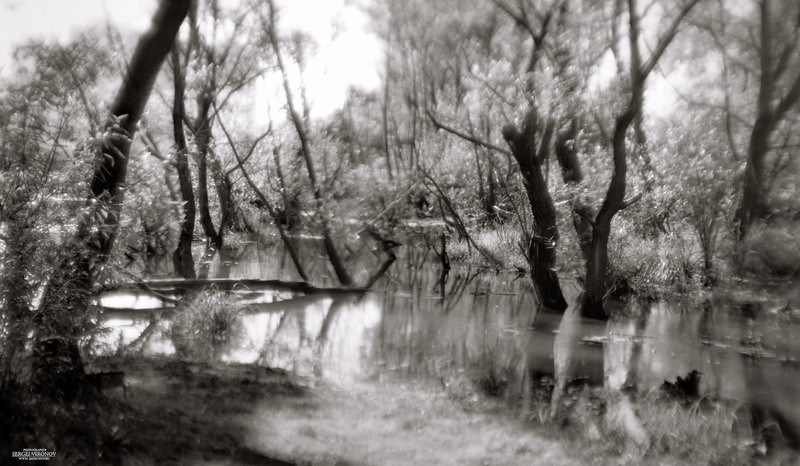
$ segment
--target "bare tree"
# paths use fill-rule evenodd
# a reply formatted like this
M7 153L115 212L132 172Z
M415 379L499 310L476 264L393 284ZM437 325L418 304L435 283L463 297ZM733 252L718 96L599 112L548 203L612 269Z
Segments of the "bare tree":
M266 18L262 17L262 23L267 39L273 50L283 82L289 116L298 136L301 146L300 152L305 163L307 172L312 188L318 214L321 223L324 247L338 279L342 285L349 286L354 285L354 280L346 268L333 240L329 217L322 190L322 185L318 179L312 153L310 137L305 118L298 111L295 103L286 65L284 61L277 30L276 11L274 1L270 0L268 4L269 10Z

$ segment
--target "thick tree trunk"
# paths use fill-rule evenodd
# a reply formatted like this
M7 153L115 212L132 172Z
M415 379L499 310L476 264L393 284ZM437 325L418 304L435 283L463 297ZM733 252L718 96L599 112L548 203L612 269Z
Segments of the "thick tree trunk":
M737 213L737 217L739 224L738 236L740 241L745 239L751 228L757 221L763 219L767 213L765 190L763 185L764 167L764 158L769 150L769 138L774 126L770 118L764 115L760 115L756 122L752 131L748 152L748 160L745 168L743 194Z
M185 118L185 107L184 103L185 89L185 82L177 48L172 48L172 61L174 77L174 100L172 112L173 134L177 150L175 166L178 174L181 196L183 204L183 215L178 244L173 254L173 261L176 273L185 278L195 278L194 262L192 252L192 245L196 215L196 207L190 169L187 154L187 147L183 122Z
M535 111L531 109L527 114L521 131L511 126L506 126L503 130L503 135L520 167L534 220L533 237L529 245L528 256L534 287L542 304L552 310L563 312L568 306L562 292L556 271L556 245L559 238L556 223L556 210L547 188L541 167L541 161L537 154L535 139L536 127L536 118ZM549 138L545 136L541 147L546 147Z
M592 240L590 244L586 264L586 276L581 313L583 317L594 319L606 319L606 314L603 307L603 300L606 289L606 272L608 264L608 246L610 234L610 224L604 223L600 224L596 223L592 231Z
M771 0L765 0L759 3L760 16L759 71L759 92L757 106L757 116L751 135L743 189L743 195L737 213L737 219L739 224L738 241L744 240L752 227L756 222L765 218L768 214L764 173L765 158L770 150L769 140L771 135L790 109L794 108L800 100L800 74L793 70L790 78L786 79L787 69L786 65L789 57L796 56L797 39L796 34L798 27L795 20L791 19L791 27L795 29L791 41L785 43L779 39L786 36L779 36L781 16L794 19L797 11L786 9L782 2Z
M612 218L623 208L626 189L627 162L626 135L628 129L641 108L638 95L636 91L629 108L617 118L613 140L613 150L614 170L605 199L595 219L592 230L592 238L589 248L588 259L586 263L586 280L581 313L584 318L603 319L607 317L602 304L606 288L606 273L608 265L608 248Z
M112 121L106 124L107 137L98 155L92 180L89 202L91 212L79 220L77 231L64 245L61 257L47 284L36 316L37 332L34 347L32 382L34 390L44 393L57 394L70 398L73 394L69 388L84 374L75 341L80 332L89 298L89 292L99 272L107 261L115 239L126 186L126 178L131 141L160 68L188 11L190 0L171 0L161 2L150 29L142 36L134 52L126 78L111 108Z

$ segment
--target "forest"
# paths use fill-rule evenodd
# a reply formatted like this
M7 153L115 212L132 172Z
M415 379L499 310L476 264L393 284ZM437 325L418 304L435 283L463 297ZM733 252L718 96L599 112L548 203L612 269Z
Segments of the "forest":
M57 464L584 464L787 464L800 458L800 399L797 395L800 313L800 3L787 0L362 0L343 3L358 14L380 53L377 86L351 84L340 107L323 114L309 86L325 44L284 19L285 1L160 0L152 3L152 24L140 34L107 23L86 28L59 42L36 38L14 45L13 58L0 75L0 462L46 448Z

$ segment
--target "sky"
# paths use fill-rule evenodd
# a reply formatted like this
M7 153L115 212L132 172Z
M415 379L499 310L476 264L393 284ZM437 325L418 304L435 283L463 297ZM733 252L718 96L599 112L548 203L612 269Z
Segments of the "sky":
M368 90L379 88L380 81L379 70L383 52L378 38L372 34L368 18L358 7L345 0L279 0L279 27L283 35L299 30L310 34L316 43L317 57L310 59L304 77L313 117L323 117L342 107L348 87L355 86ZM7 75L14 47L27 39L34 38L65 42L81 30L94 25L104 25L107 21L124 31L141 32L148 27L158 2L151 0L0 0L0 74ZM266 118L266 97L278 90L279 79L275 75L267 77L259 83L254 109L256 120ZM268 108L274 118L282 110L273 101Z
M277 0L280 10L279 27L282 34L287 35L293 31L302 31L312 36L316 43L316 57L309 60L304 77L306 92L311 104L311 112L313 117L325 117L343 106L348 87L356 86L368 91L379 88L383 57L382 43L372 32L368 17L350 0ZM156 0L0 0L0 75L7 75L14 46L31 37L64 42L73 35L88 27L109 22L125 32L142 32L147 28L157 4ZM283 108L284 98L279 74L273 72L258 82L252 105L252 121L258 126L270 119L275 121L286 118ZM669 113L677 100L671 83L655 75L650 81L645 110L650 114L661 115ZM612 76L615 70L610 54L603 66Z

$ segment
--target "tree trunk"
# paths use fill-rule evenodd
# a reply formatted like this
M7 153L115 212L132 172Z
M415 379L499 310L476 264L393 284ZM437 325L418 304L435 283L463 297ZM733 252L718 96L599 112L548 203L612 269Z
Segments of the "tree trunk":
M581 313L584 318L601 319L607 318L602 302L606 291L606 274L608 263L608 248L612 218L623 208L626 189L627 162L626 135L628 129L641 108L638 97L639 93L635 91L629 108L617 118L613 140L613 152L614 170L605 199L595 219L592 229L592 234L588 257L586 264L586 280Z
M737 213L739 242L744 240L752 227L757 221L765 218L768 214L764 173L765 158L770 150L769 138L790 109L795 108L800 98L800 72L792 71L790 79L785 79L787 70L786 65L788 58L796 55L798 25L794 20L797 16L796 11L788 10L781 6L792 2L777 2L773 0L765 0L759 3L760 14L759 74L759 92L757 106L757 116L751 135L744 181L743 194ZM790 42L785 42L785 36L779 36L775 33L780 30L779 23L788 13L793 29Z
M198 181L198 188L197 199L201 225L210 247L218 249L222 246L222 231L215 228L210 211L208 187L208 177L209 149L211 141L211 130L212 122L209 114L212 101L212 96L204 90L198 97L198 114L195 123L195 143L197 147Z
M90 212L79 220L76 233L65 242L60 259L45 288L36 317L37 330L33 358L32 385L35 391L72 398L71 387L84 373L75 341L80 333L92 286L102 268L108 260L117 232L124 194L131 141L160 68L189 9L190 0L166 0L161 2L150 29L141 38L134 52L126 78L111 108L112 120L106 124L107 136L97 157L89 200Z
M737 213L739 224L738 236L740 241L745 239L751 228L757 221L764 218L767 213L765 191L763 184L764 168L764 158L769 150L769 138L774 126L768 116L760 115L757 120L752 131L748 153L748 159L745 168L743 194Z
M576 187L583 181L583 175L577 155L578 122L576 117L572 117L569 121L568 126L557 135L555 146L556 157L562 172L562 179L567 186ZM584 261L588 261L590 254L590 247L592 235L592 225L595 215L592 208L577 193L572 196L571 202L572 219Z
M603 300L606 289L606 271L608 263L608 246L610 234L610 224L602 224L596 223L592 229L592 238L588 252L588 258L586 262L586 277L582 305L581 315L586 318L602 320L607 317L603 305Z
M535 141L536 125L536 112L532 109L527 112L522 132L510 125L503 128L503 135L520 167L534 220L533 235L529 245L528 258L531 269L531 277L537 294L543 306L562 313L568 306L562 292L556 271L556 245L559 238L556 223L556 210L547 188L541 167L541 161L537 154ZM545 148L549 143L549 138L545 136L541 144Z
M181 196L183 204L183 217L181 221L181 226L178 245L173 254L173 261L176 273L185 278L195 278L194 262L192 252L192 245L196 215L196 207L190 169L187 154L187 147L183 123L185 116L184 98L185 94L185 81L177 47L172 49L172 63L174 78L174 100L172 112L173 134L177 150L175 166L178 174Z
M211 157L209 166L214 182L220 206L220 218L218 232L221 244L224 230L238 231L246 231L238 213L233 195L233 181L228 173L223 169L222 164L216 152L212 150L209 153Z
M312 157L310 143L304 121L295 108L293 97L286 68L284 65L276 31L275 10L274 2L269 0L269 23L270 27L269 36L282 77L290 119L294 126L301 144L301 154L304 159L321 223L323 238L323 245L338 279L342 285L349 286L354 285L354 280L346 268L344 262L338 252L332 237L332 232L320 184L317 177Z
M383 147L389 181L393 181L393 175L391 159L391 154L389 138L389 117L390 95L391 49L391 35L387 36L386 53L386 60L383 95L382 116L382 125Z
M588 259L586 263L587 274L581 312L583 317L601 319L607 318L602 302L606 289L606 274L608 263L608 247L612 218L627 205L625 201L627 166L626 133L631 124L638 118L642 111L645 83L661 56L674 38L683 19L700 0L690 0L684 4L654 48L650 56L646 61L642 60L639 37L641 32L637 0L628 0L629 29L628 34L630 53L630 100L627 107L616 119L612 142L613 164L613 173L605 199L594 221Z

